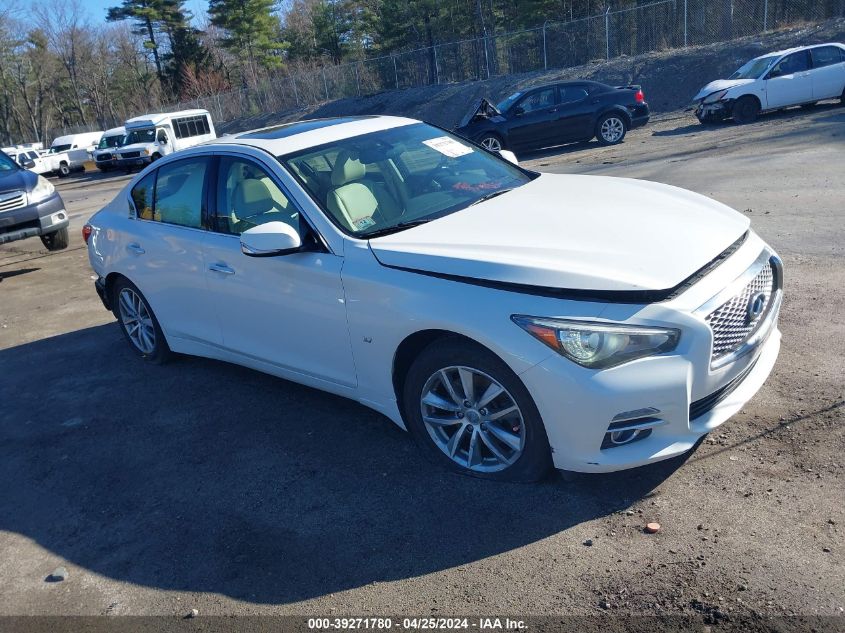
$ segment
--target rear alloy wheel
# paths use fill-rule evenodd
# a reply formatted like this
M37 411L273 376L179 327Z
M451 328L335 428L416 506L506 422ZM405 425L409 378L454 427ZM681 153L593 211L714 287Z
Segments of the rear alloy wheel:
M760 112L760 103L755 97L749 96L744 96L737 100L733 107L733 118L736 123L741 124L748 124L754 122L757 118Z
M503 148L502 142L497 136L493 135L485 135L480 139L479 144L485 149L492 152L500 152Z
M600 118L597 124L596 138L601 145L612 145L620 143L624 139L626 132L626 125L624 120L619 116L615 114L607 114Z
M514 481L534 481L546 474L551 467L550 450L541 419L531 398L521 381L498 357L481 347L460 339L443 339L426 348L412 365L406 380L403 400L409 429L416 440L431 457L458 472L484 478Z
M155 316L143 296L135 285L124 278L115 283L114 294L114 311L124 335L135 352L143 359L156 364L161 364L168 358L170 351L161 329Z

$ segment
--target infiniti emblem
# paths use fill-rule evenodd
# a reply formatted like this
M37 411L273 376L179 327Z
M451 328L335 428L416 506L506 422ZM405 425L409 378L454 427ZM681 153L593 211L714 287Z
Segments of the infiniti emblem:
M750 297L746 309L746 322L749 324L753 323L762 314L766 304L766 294L762 292L758 292Z

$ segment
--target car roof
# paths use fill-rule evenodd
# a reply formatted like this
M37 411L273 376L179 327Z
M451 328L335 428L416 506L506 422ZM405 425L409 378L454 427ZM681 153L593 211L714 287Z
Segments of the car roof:
M289 154L328 143L369 133L419 123L417 120L403 117L385 116L351 116L305 120L224 136L203 145L206 147L218 145L245 145L260 148L276 156Z
M845 45L837 42L827 42L829 43L824 43L795 47L778 51L771 52L758 56L756 59L775 56L782 56L784 55L820 47L831 46L836 46L841 48L845 48Z
M208 115L208 111L204 109L193 109L173 112L159 113L150 113L127 119L126 123L126 127L142 127L145 125L155 125L164 120L172 118L177 118L189 116Z
M121 126L106 130L103 134L103 136L113 136L119 134L125 134L125 127Z

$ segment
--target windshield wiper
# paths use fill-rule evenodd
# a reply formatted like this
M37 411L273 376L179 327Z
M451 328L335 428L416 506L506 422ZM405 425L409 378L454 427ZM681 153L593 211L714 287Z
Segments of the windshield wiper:
M419 218L421 219L412 220L398 223L398 224L376 230L361 236L366 239L369 239L394 233L429 222L435 218Z
M508 192L513 190L513 187L504 189L489 193L481 197L467 206L471 207L488 200Z

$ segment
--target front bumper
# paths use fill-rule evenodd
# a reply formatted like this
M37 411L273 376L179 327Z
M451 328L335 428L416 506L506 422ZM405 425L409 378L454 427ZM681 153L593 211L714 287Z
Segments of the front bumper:
M694 112L699 121L706 122L718 122L730 118L732 115L733 100L729 99L706 104L702 102L695 104Z
M151 163L152 161L152 156L143 155L136 158L118 158L116 162L117 166L122 168L143 167Z
M16 209L0 213L0 244L48 234L59 230L69 225L69 217L60 196L57 192L45 200Z
M674 352L645 358L600 371L581 368L557 353L520 374L541 414L557 468L581 472L609 472L640 466L677 456L693 448L700 439L739 411L766 381L778 356L781 336L777 326L782 294L779 261L768 246L761 252L755 250L763 243L753 236L746 247L732 256L732 265L723 264L673 302L637 307L610 307L601 315L612 321L625 321L615 315L634 313L655 325L675 325L683 329L680 341ZM778 262L769 308L743 344L723 362L713 361L715 332L707 321L714 299L721 302L725 293L738 294L749 282L749 270L756 275L762 262ZM622 432L633 428L639 435L626 444Z

